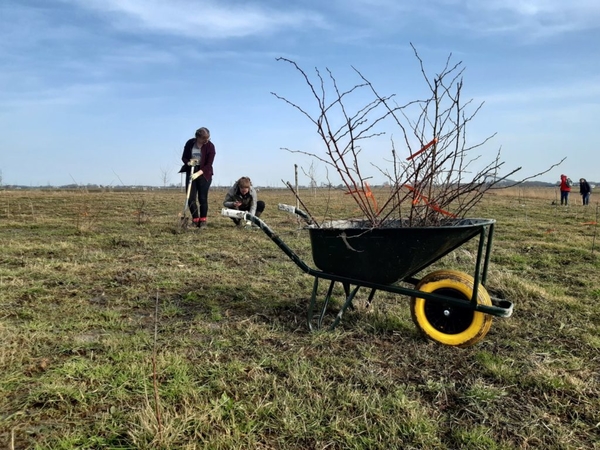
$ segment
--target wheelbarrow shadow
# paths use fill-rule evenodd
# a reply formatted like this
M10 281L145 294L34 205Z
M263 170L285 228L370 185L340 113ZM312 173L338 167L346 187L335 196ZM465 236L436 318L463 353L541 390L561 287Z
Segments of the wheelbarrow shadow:
M213 328L225 323L236 323L249 321L259 324L267 324L282 331L309 333L306 324L306 306L308 301L306 297L296 296L284 298L274 292L266 292L247 286L221 285L213 286L192 286L166 298L159 299L159 314L161 322L172 320L190 324L196 323L200 326L209 324Z

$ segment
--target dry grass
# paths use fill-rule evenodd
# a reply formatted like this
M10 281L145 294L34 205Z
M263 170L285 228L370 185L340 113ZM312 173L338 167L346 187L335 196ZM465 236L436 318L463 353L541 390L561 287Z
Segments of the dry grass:
M307 333L304 320L312 283L261 231L235 229L229 220L218 216L224 191L212 189L208 229L201 232L178 228L182 192L0 192L0 395L0 448L19 449L130 448L153 449L455 448L600 449L600 345L597 224L597 206L581 207L574 192L570 208L552 205L554 190L503 190L488 196L474 215L498 220L488 286L493 293L515 301L515 313L510 319L496 319L485 341L468 349L447 348L423 339L412 324L407 298L379 293L370 309L364 309L364 293L336 332ZM296 220L275 210L276 202L295 203L290 192L264 189L258 194L268 205L263 218L307 263L312 263L309 241ZM311 208L323 217L355 214L341 193L304 195ZM472 263L472 247L468 243L435 265L467 271ZM156 368L161 424L157 420L153 388L154 314L157 295L159 304Z

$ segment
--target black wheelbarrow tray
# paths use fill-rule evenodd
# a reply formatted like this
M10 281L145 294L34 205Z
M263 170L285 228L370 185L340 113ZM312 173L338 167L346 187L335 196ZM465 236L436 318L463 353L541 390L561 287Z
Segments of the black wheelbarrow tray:
M304 272L314 277L313 289L307 316L309 330L321 329L336 282L342 285L346 299L329 326L330 330L336 327L361 287L369 289L368 306L378 290L410 297L411 316L415 324L425 336L442 344L463 347L472 345L484 338L491 326L493 317L511 317L514 304L508 300L491 297L485 287L493 238L495 219L448 219L439 226L429 227L410 227L401 220L391 221L382 227L371 228L366 221L356 220L330 221L316 227L303 211L292 206L280 204L278 209L298 215L307 221L314 264L319 270L312 269L294 252L259 218L244 211L222 209L223 216L249 221L260 229ZM415 276L452 251L474 238L478 238L478 248L473 275L453 270L437 270L421 278ZM331 282L321 306L317 308L317 292L320 279ZM406 287L398 283L415 286Z

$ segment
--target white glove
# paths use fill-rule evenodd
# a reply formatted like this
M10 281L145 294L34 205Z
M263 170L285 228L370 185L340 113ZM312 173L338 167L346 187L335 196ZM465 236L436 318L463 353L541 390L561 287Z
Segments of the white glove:
M245 224L246 227L248 227L252 226L252 222L250 221L246 221Z

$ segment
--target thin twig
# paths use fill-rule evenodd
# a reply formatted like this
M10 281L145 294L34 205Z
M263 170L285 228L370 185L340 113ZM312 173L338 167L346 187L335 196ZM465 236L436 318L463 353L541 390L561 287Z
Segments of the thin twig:
M308 215L311 220L312 223L318 227L320 227L318 223L314 218L293 187L290 182L286 182L282 180L281 180L292 192L302 207L304 212Z
M463 76L465 69L461 61L454 63L451 53L446 60L442 70L430 78L415 47L411 44L423 78L429 90L428 98L397 105L395 94L389 95L380 94L369 80L356 68L352 67L360 81L349 89L342 89L331 71L326 68L327 78L316 68L314 81L294 62L283 57L276 60L288 62L301 74L317 104L316 112L312 114L305 108L278 94L273 95L299 111L313 124L324 145L324 153L284 149L290 152L307 155L334 168L347 192L358 206L371 227L385 226L385 222L395 217L402 218L402 204L408 205L407 226L435 226L449 217L463 217L480 202L485 192L493 188L504 188L514 186L544 174L562 163L564 159L541 172L518 181L511 181L510 177L522 169L516 168L501 176L504 163L501 158L501 147L489 163L482 162L479 152L497 133L492 134L473 144L467 141L467 128L485 103L474 104L473 99L463 99ZM366 184L368 177L360 161L362 148L360 142L384 134L378 127L390 121L399 128L408 153L408 158L400 158L392 139L392 158L393 170L383 170L370 163L389 179L391 187L388 198L381 202L382 207L378 208L369 199L371 193ZM355 95L366 90L372 98L353 110L348 106L356 103ZM301 202L297 192L292 189L295 196Z

